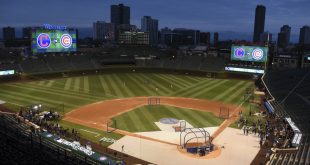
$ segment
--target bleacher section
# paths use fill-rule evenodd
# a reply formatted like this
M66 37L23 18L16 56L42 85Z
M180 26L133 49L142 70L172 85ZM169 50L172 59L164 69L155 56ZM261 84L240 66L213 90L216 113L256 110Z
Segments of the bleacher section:
M110 47L90 49L82 48L77 52L68 54L64 53L53 53L24 56L21 50L15 51L6 50L0 51L0 69L4 70L7 69L13 69L17 72L29 74L48 73L78 71L86 70L103 69L112 65L128 65L141 67L174 69L202 71L210 71L214 72L223 71L225 66L225 61L224 57L218 57L217 54L207 53L208 51L207 47L203 46L192 48L188 51L192 53L186 54L174 49L160 49L155 47L145 46L110 46Z
M203 62L201 66L200 70L205 71L223 71L225 66L225 60L222 58L218 57L214 57L210 56L211 57L206 57Z
M43 57L37 58L28 58L18 61L20 62L4 63L5 62L0 63L0 69L13 69L18 72L22 72L30 74L42 73L59 72L82 70L101 69L108 65L126 64L135 65L139 67L159 68L176 69L192 70L211 71L216 72L224 70L225 62L221 57L213 57L191 56L185 56L177 58L170 58L166 57L150 59L142 59L137 60L132 56L102 56L80 55L48 55Z
M0 60L0 70L10 70L21 71L21 69L18 64L19 63L13 62L1 62Z
M49 68L44 60L40 59L25 59L20 62L20 64L23 70L23 72L28 73L42 73L51 72L50 68Z
M182 60L178 58L176 59L163 59L163 66L164 68L175 69L179 69L181 68L181 64Z
M45 59L48 63L50 67L51 67L53 71L60 71L58 72L65 71L69 71L74 70L74 67L67 56L63 55L64 56L46 56Z
M91 56L87 55L74 55L69 57L72 64L75 69L78 69L82 68L84 70L93 69L97 69L95 65L92 60Z
M173 69L196 70L207 71L219 72L217 71L223 71L225 66L225 61L223 58L219 57L213 57L193 56L187 56L185 55L180 57L174 58L163 58L157 59L141 60L136 62L137 66L142 67L164 68Z
M200 70L201 64L202 66L202 60L203 62L204 58L200 56L184 56L182 60L181 67L182 69L191 70Z

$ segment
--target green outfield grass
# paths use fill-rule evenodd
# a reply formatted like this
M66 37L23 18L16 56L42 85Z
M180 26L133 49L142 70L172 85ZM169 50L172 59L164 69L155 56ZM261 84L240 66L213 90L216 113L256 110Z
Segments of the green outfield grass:
M40 103L46 105L53 106L61 104L65 104L65 113L80 106L99 101L108 99L139 96L152 96L156 95L161 96L171 96L195 98L202 98L221 101L236 104L243 102L243 96L245 88L254 86L253 82L247 81L234 80L212 79L201 77L167 74L143 73L118 73L116 74L108 74L66 78L49 80L40 80L31 82L15 83L0 84L0 99L9 103L6 105L15 110L18 110L20 105L22 106L36 103ZM155 91L157 87L159 91Z
M158 122L162 118L175 118L181 120L185 120L193 126L197 128L216 126L220 125L224 120L219 118L210 112L205 112L201 111L182 108L168 106L158 105L151 106L144 106L136 109L115 117L117 129L126 130L132 132L160 131L154 122Z

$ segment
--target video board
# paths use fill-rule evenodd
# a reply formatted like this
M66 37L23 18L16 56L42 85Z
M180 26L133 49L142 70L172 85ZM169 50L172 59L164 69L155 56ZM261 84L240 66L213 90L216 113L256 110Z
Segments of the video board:
M259 62L265 62L267 61L268 51L268 47L252 46L246 46L232 45L231 50L231 60L234 61L242 61Z
M255 74L263 74L266 72L262 69L256 69L246 68L230 67L225 67L226 72L227 71L236 72L241 72Z
M75 52L76 50L77 45L76 36L76 31L72 29L64 29L60 30L56 29L34 28L33 28L32 31L32 53L36 54L37 53L59 52Z
M15 74L15 70L3 70L1 71L0 69L0 78L1 76L14 75Z

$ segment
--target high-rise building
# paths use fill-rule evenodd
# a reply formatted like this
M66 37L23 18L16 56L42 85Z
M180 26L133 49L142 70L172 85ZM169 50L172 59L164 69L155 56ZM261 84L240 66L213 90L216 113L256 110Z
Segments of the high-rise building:
M102 21L98 21L93 23L93 38L94 40L105 41L103 40L109 41L113 41L115 38L115 25L113 23L109 23Z
M280 31L286 33L287 35L287 40L289 44L290 40L291 28L289 25L285 25L281 27Z
M172 44L179 45L195 45L199 44L200 40L200 32L199 30L187 29L181 28L177 28L173 30L172 39Z
M118 40L119 44L123 44L136 45L148 45L149 43L149 36L148 32L144 32L130 31L122 31L124 32L120 32L119 35Z
M284 48L286 48L288 45L290 41L290 39L291 27L287 25L283 25L285 26L282 26L279 33L278 34L278 46Z
M14 40L15 38L15 28L13 28L9 26L7 27L5 27L1 30L3 30L3 38L5 41Z
M278 42L277 43L278 47L282 48L286 48L287 47L287 43L286 39L287 41L287 37L286 33L282 32L278 33Z
M262 5L258 5L257 7L256 5L255 18L254 29L253 38L253 42L258 42L260 41L260 37L261 33L263 33L264 32L265 20L266 7Z
M26 27L22 28L22 33L23 39L31 39L31 32L32 28L30 27Z
M111 5L111 23L115 23L113 24L117 27L118 25L127 24L129 25L130 23L130 7L126 6L123 4L119 4L117 5Z
M218 32L214 32L214 37L213 35L214 39L213 41L214 45L214 46L218 46L219 37L219 33Z
M210 32L200 32L200 43L202 43L208 45L210 44Z
M163 28L160 30L160 43L163 44L168 45L172 44L172 30L167 27Z
M150 44L155 45L158 43L158 21L157 19L153 19L149 16L144 16L141 20L141 31L146 32L148 32L150 38L149 39Z
M304 27L300 28L299 43L302 44L310 44L310 26L302 26Z
M272 42L272 34L268 32L263 32L265 33L261 33L260 38L260 42L264 43L268 42Z

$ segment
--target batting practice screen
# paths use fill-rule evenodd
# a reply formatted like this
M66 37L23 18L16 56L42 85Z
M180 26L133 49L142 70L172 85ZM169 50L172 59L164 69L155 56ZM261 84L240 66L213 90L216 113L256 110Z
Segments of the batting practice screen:
M267 60L268 51L268 47L247 46L242 46L232 45L231 50L231 60L234 61L242 61L259 62L266 62Z
M72 29L62 30L53 30L41 28L33 28L32 31L32 53L36 54L37 53L59 52L75 52L76 50L77 45L76 38L76 31Z

